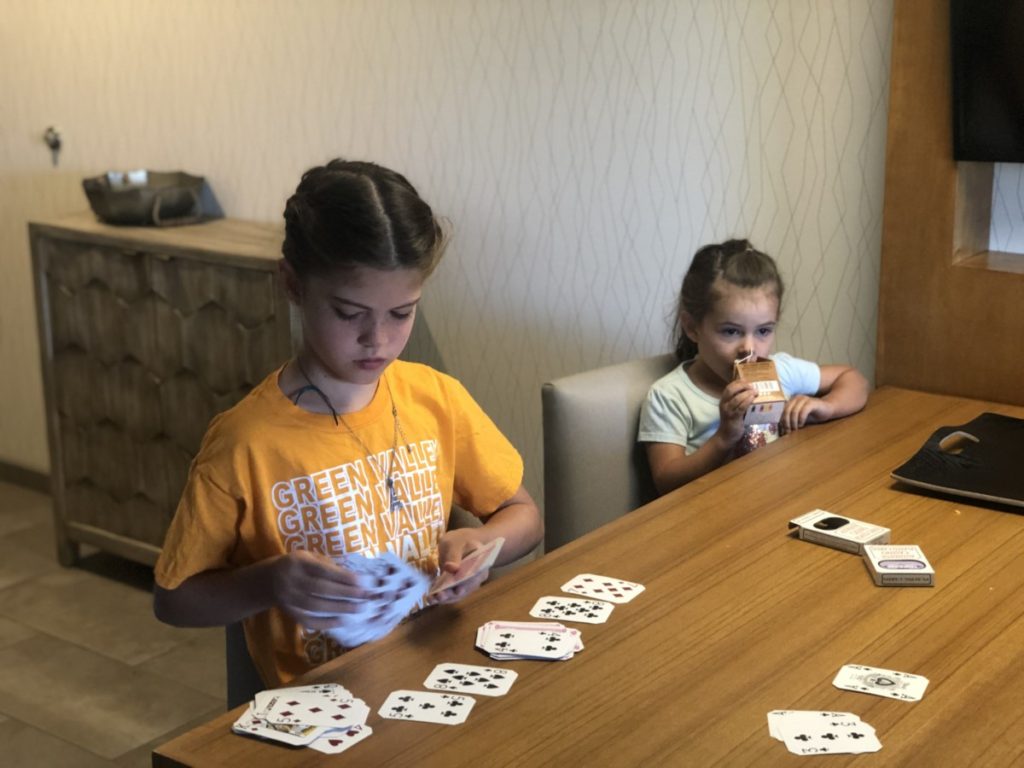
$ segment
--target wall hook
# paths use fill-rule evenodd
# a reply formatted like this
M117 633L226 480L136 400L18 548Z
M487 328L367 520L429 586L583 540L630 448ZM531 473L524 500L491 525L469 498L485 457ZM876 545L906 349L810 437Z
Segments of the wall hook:
M57 128L53 126L48 126L43 135L43 139L51 151L52 163L55 168L58 164L59 154L62 144L61 134Z

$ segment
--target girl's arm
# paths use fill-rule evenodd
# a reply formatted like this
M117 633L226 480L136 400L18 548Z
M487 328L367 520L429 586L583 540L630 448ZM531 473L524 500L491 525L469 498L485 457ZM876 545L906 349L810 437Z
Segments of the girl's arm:
M462 528L446 532L439 541L439 561L442 572L456 573L461 560L471 552L499 537L505 540L495 564L496 566L510 563L531 552L541 541L545 529L539 509L522 484L513 495L485 518L483 526ZM481 585L490 572L485 570L475 578L437 595L431 602L446 603L460 599Z
M663 495L725 464L733 457L736 444L742 439L744 432L743 418L756 396L752 383L736 380L728 384L723 391L719 404L720 423L717 430L707 441L691 454L687 454L684 447L676 444L652 442L646 444L648 461L655 487L659 495Z
M793 432L809 423L817 423L843 417L857 412L863 408L867 401L869 386L867 380L855 367L841 365L821 365L821 380L818 393L813 397L805 395L797 395L787 402L779 425L781 433Z
M156 585L154 592L154 612L159 620L175 626L213 626L230 624L277 605L309 629L325 629L337 625L337 614L358 612L363 605L351 601L373 597L373 587L367 576L340 568L324 556L303 550L299 550L236 569L211 570L196 574L171 591ZM323 617L311 616L309 612L331 614Z
M686 454L684 446L667 443L646 443L647 457L656 491L660 496L672 491L728 462L733 454L735 443L724 439L716 432L707 442L691 454Z

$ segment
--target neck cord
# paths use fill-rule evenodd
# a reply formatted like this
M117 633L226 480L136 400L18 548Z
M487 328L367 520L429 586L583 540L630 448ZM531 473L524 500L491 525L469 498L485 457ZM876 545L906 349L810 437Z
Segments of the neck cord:
M313 383L297 356L295 362L306 383L291 395L292 402L296 405L303 394L310 390L320 397L331 413L336 426L343 425L349 434L359 445L365 453L368 462L379 482L383 480L388 489L389 501L389 511L394 512L404 508L404 503L398 496L395 486L393 468L399 433L401 436L407 452L409 451L408 442L401 425L392 391L386 374L382 374L388 393L393 421L393 440L388 456L387 473L382 477L375 458L370 450L348 423L343 414L337 411L330 399L323 390Z

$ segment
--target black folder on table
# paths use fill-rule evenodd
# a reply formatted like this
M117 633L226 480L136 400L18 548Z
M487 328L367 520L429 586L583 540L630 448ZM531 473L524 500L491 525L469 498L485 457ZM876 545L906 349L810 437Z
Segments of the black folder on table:
M893 478L913 486L952 495L1024 507L1024 420L995 413L985 412L966 424L937 429L916 454L890 474Z

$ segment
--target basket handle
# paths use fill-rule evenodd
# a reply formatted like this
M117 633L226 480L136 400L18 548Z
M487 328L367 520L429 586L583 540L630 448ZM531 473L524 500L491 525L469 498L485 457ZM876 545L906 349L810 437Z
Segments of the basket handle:
M161 219L160 215L160 211L162 200L159 192L155 197L152 210L152 218L155 225L160 227L185 225L195 223L201 220L202 216L201 203L199 193L195 190L190 188L186 190L192 198L192 207L190 211L182 216L165 219Z

